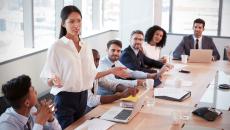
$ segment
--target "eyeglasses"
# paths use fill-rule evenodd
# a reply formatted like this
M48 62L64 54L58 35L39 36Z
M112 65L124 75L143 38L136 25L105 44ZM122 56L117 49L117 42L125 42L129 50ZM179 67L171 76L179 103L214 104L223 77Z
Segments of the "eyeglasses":
M145 39L139 38L134 38L134 40L144 41L143 40Z

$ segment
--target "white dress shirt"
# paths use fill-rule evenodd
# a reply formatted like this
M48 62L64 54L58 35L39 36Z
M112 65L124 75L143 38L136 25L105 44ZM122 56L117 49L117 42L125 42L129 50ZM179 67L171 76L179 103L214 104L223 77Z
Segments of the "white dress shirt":
M160 59L161 48L159 47L153 46L147 43L144 43L143 45L143 49L144 53L147 57L151 59L158 60Z
M112 68L110 67L115 64L116 67L126 67L118 60L114 62L114 63L109 60L108 56L103 57L100 61L99 64L99 65L97 69L99 71L104 71ZM126 80L114 78L116 77L112 74L111 74L104 77L108 79L109 80L111 80L117 83L119 83L125 86L129 87L133 87L137 85L137 80ZM140 71L133 71L127 68L127 72L131 75L131 78L140 79L146 79L147 77L147 73Z
M27 126L27 122L29 118L30 117L27 117L17 113L12 107L10 107L1 115L0 120L0 126L1 130L21 130L28 129ZM61 130L61 127L58 122L56 118L54 116L54 121L49 123L50 122L45 122L47 123L43 126L39 124L35 123L36 115L35 117L32 113L36 112L38 110L34 107L32 107L30 114L32 118L31 125L32 130Z
M194 44L194 49L196 44L196 39L198 39L198 49L202 49L202 35L200 38L196 38L193 34Z
M92 51L91 47L87 44L81 41L80 44L81 48L79 52L77 50L72 40L68 39L65 36L58 40L49 48L47 57L46 62L42 71L40 75L41 78L46 79L51 78L51 76L55 74L56 75L61 79L63 86L60 88L53 86L51 90L51 93L55 95L62 91L73 92L80 92L86 90L91 89L97 73L93 58Z

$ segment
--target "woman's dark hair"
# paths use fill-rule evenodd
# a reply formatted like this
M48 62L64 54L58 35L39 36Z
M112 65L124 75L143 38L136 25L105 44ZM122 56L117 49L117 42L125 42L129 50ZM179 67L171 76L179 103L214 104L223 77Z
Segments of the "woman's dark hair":
M96 49L92 49L93 56L94 55L98 55L99 53Z
M82 19L82 15L81 12L76 6L70 5L69 6L65 6L61 11L61 15L60 15L62 23L61 21L61 25L59 37L60 38L66 35L67 31L66 32L66 28L63 27L63 25L65 21L72 12L76 12L80 14L80 15Z
M20 108L25 98L28 95L29 89L31 86L31 80L29 76L25 75L22 75L12 79L6 83L2 85L2 91L4 95L5 98L11 106L15 109L16 109Z
M155 45L158 47L159 47L163 48L165 45L167 37L166 32L164 29L159 26L155 25L151 27L146 31L145 38L145 42L147 42L149 44L151 41L156 31L159 30L163 32L163 36L161 40L158 44Z

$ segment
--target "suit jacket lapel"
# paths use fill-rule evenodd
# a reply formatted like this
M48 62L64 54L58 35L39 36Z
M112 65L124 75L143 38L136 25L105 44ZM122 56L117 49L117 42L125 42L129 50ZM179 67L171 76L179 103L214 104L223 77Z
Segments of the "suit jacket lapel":
M189 45L191 49L194 49L194 43L195 45L193 37L191 34L189 37Z
M139 60L138 60L136 55L132 48L129 46L128 49L129 50L128 53L132 56L133 62L134 60L137 65L138 63L138 67L140 65L139 62Z
M206 41L205 43L206 40L204 36L202 36L202 42L201 43L202 49L204 49L208 46L206 46Z

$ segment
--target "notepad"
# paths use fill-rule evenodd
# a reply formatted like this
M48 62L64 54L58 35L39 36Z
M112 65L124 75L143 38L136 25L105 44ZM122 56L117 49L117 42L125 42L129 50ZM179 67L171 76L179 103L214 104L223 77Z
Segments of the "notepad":
M178 101L182 101L190 97L191 96L191 92L189 91L184 90L180 88L173 88L166 87L162 88L155 88L154 90L154 94L156 98L166 99L167 100Z
M128 102L137 102L137 101L139 97L140 96L134 96L130 95L129 97L120 99L120 100Z
M104 120L97 118L95 118L91 120L87 120L82 124L73 130L106 130L108 129L115 124L116 124L116 123L109 121Z

